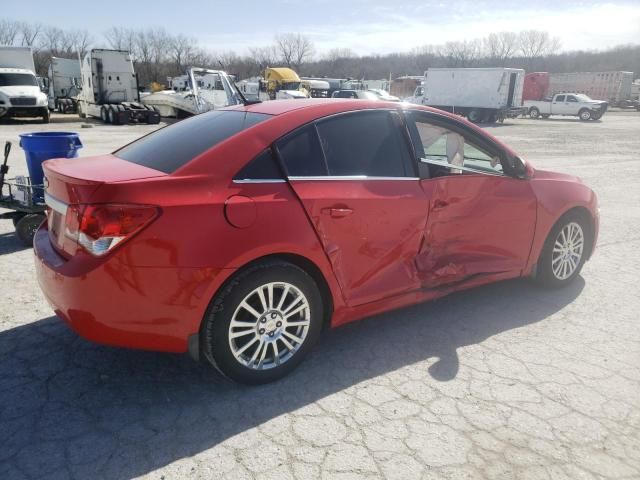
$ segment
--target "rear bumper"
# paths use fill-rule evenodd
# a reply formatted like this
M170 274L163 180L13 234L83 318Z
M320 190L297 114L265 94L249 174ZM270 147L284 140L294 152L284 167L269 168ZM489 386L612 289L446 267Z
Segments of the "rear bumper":
M47 228L44 224L36 233L34 240L34 249L37 279L45 297L56 313L78 334L88 340L98 343L115 346L158 351L177 352L187 352L189 336L198 332L202 318L221 278L225 278L227 271L207 268L151 267L137 267L126 264L127 252L122 248L103 259L96 259L88 255L78 255L68 260L60 256L50 242Z

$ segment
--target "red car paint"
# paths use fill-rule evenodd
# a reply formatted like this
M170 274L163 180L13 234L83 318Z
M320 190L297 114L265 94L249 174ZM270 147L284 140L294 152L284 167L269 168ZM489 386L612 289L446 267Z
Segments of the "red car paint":
M156 219L102 257L95 256L69 242L53 214L38 231L34 241L37 275L43 292L57 314L83 337L104 344L162 351L186 352L190 335L197 334L209 303L227 279L251 262L269 255L282 255L312 270L323 287L332 326L494 281L532 274L546 238L557 219L574 206L586 209L593 223L593 245L597 236L598 218L595 194L575 178L536 170L526 163L527 179L503 176L469 175L407 180L366 180L294 179L278 183L236 183L232 179L239 170L280 137L306 123L335 114L368 109L423 110L454 120L468 131L486 138L508 157L516 153L473 124L452 115L421 106L352 100L291 100L228 108L268 114L274 116L215 145L170 175L111 156L45 162L45 174L50 183L46 193L64 204L119 204L154 205L160 213Z

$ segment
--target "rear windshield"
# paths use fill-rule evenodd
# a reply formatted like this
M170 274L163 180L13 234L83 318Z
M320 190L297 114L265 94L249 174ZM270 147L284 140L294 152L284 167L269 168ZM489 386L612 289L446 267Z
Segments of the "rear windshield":
M240 111L226 111L218 110L199 115L179 122L156 131L116 151L114 155L122 159L167 173L172 173L190 161L195 157L219 143L242 131L267 119L271 115Z
M35 76L30 74L18 73L0 73L0 86L38 86L38 84Z

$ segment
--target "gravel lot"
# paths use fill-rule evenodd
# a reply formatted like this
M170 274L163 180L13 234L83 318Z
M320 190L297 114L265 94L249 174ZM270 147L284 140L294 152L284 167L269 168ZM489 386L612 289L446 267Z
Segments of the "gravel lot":
M534 479L640 478L640 124L639 112L610 112L599 122L583 123L573 119L515 120L489 129L538 166L578 175L597 192L601 206L601 232L598 248L579 279L565 291L541 291L526 281L504 282L362 321L326 334L310 358L291 376L275 384L251 389L231 384L184 356L131 351L94 345L75 336L51 311L36 286L31 250L20 246L9 219L0 222L0 479L41 478L114 479L265 478ZM81 128L77 118L54 116L50 126L25 122L0 125L0 141L15 141L10 163L13 174L24 173L24 157L17 145L18 132L65 129L79 132L85 145L81 155L104 153L156 128L151 126Z

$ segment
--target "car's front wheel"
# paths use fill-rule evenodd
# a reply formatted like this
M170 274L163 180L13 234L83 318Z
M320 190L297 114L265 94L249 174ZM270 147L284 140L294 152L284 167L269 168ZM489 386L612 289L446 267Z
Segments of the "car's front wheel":
M585 121L587 121L591 119L592 118L592 114L590 110L586 109L584 109L579 112L579 116L580 120Z
M323 324L323 305L319 290L313 278L298 266L282 261L269 261L249 268L230 281L216 297L207 314L201 330L201 347L206 358L224 375L235 381L248 384L260 384L277 380L292 371L304 358L318 338Z
M590 240L590 230L587 223L582 216L575 214L569 214L564 217L554 226L546 241L537 266L536 280L543 286L552 287L561 287L567 285L578 276L586 260L587 250Z

